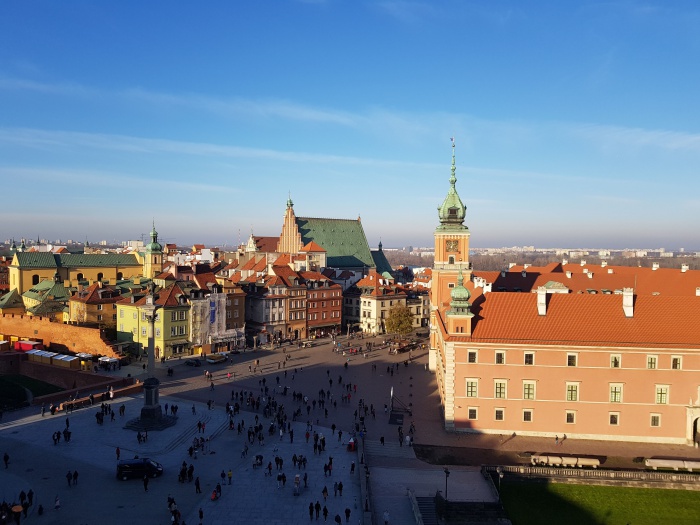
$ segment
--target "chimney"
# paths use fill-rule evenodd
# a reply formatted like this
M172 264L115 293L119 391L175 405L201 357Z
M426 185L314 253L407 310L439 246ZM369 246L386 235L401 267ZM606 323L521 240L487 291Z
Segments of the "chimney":
M696 296L699 297L700 297L700 287L696 287Z
M507 271L503 270L501 272L501 277L506 277L506 272Z
M547 292L545 286L540 286L537 290L537 303L538 315L542 316L546 316L547 304Z
M607 261L603 260L602 262L601 260L601 267L603 267L603 268L607 266L608 262L607 264Z
M580 261L580 264L582 267L586 265L586 260L581 259L583 260Z
M562 266L563 266L568 264L568 259L562 259Z
M523 278L527 277L527 273L526 270L523 270L521 273L521 274Z
M588 273L588 269L586 268L584 268L583 271L584 274Z
M688 271L689 267L689 265L687 264L682 264L681 267L681 272L684 273Z
M633 317L634 305L634 288L623 288L623 309L625 316L629 318Z
M592 273L594 272L588 272L587 274L589 279L592 279L594 274Z
M566 277L570 279L572 276L572 272L570 271L566 271Z
M658 269L659 269L659 263L657 262L653 262L652 265L652 270L654 271Z
M608 271L607 269L608 274L613 274L614 272L613 273L613 268L608 268Z

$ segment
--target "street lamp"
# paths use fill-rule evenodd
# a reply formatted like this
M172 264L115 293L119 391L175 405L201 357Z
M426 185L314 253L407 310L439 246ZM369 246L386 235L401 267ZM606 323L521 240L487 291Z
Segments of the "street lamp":
M501 500L501 480L503 479L504 475L502 467L498 466L500 467L497 467L496 471L498 475L498 483L499 483L498 487L499 503Z
M449 469L446 467L444 468L445 478L445 500L447 503L448 499L448 480L450 473Z

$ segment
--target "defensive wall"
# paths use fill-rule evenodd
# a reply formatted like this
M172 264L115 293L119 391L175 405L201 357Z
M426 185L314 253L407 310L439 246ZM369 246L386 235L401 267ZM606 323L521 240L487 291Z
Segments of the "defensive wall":
M12 335L21 339L41 340L45 348L50 350L52 346L78 353L81 352L112 357L119 357L114 350L102 337L99 329L70 325L54 321L49 318L31 316L16 314L1 314L0 319L0 333L3 339L9 340ZM58 350L54 347L53 352Z

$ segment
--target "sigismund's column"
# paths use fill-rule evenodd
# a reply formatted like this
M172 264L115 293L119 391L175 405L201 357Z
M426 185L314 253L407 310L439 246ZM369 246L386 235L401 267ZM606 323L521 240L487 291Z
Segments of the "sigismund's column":
M148 343L147 354L148 358L147 369L147 378L144 382L143 386L144 390L144 405L141 410L141 419L143 423L156 423L160 422L163 416L161 407L159 403L159 388L160 382L155 376L154 334L154 328L156 316L156 311L159 306L154 303L154 288L151 284L146 300L146 304L139 308L144 312L148 325Z

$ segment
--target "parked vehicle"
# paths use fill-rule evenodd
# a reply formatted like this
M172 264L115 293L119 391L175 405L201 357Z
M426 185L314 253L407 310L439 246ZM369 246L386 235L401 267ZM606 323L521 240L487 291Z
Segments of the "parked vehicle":
M148 458L134 458L136 459L120 460L117 465L117 478L124 480L135 478L141 479L145 476L153 478L163 475L163 468L161 464Z
M227 361L227 356L220 354L209 354L206 358L207 363L213 364L217 364L224 363Z
M195 367L200 367L201 365L201 361L198 359L186 359L185 361L185 365Z

